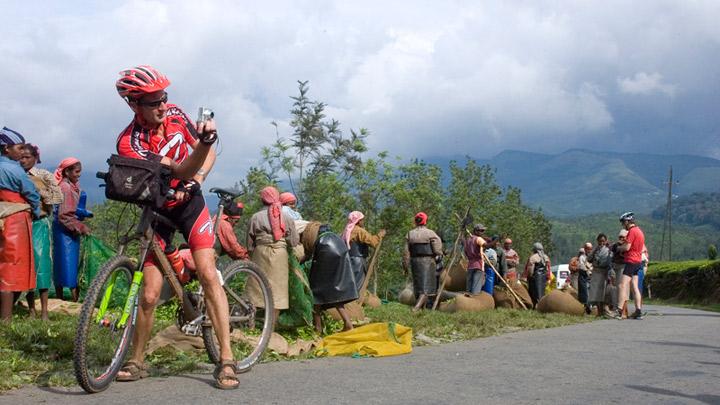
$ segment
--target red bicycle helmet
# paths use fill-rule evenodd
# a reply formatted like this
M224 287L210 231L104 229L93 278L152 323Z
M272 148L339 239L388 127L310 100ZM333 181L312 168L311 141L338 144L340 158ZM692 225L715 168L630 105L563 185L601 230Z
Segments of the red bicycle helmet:
M166 88L171 84L165 75L148 65L142 65L123 70L119 73L120 77L116 83L117 90L120 96L128 101L140 98L145 94L155 92Z

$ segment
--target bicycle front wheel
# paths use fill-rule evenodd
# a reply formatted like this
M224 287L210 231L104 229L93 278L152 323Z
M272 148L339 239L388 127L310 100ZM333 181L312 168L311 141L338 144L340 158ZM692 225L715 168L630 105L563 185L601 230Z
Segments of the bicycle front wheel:
M104 264L91 283L81 309L76 335L73 362L76 378L80 386L88 393L96 393L105 390L114 379L122 366L129 349L134 329L136 298L128 316L123 316L131 285L135 264L131 259L125 256L116 256Z
M263 272L253 263L249 261L234 261L228 265L223 274L225 291L227 296L230 314L230 331L233 336L241 337L245 343L234 347L233 351L236 359L238 372L247 372L261 357L268 345L273 331L274 323L273 299L269 282ZM216 364L220 363L220 352L218 343L210 323L203 326L203 338L210 361ZM248 283L252 284L252 299L247 295Z

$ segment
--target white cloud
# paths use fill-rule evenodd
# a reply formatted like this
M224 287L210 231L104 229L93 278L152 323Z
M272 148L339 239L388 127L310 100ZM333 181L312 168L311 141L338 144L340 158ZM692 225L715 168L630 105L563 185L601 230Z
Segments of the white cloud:
M631 78L618 78L618 85L622 93L637 95L645 95L655 93L661 93L673 97L676 91L676 86L662 83L663 76L657 72L650 74L643 72L638 72Z
M408 157L432 154L472 154L483 158L507 148L548 152L595 142L599 148L629 142L648 151L674 144L621 133L627 128L639 127L651 135L659 114L683 128L696 128L694 133L683 132L685 152L709 151L707 133L716 133L719 118L705 115L705 128L687 111L699 93L705 102L720 104L720 91L714 67L720 62L720 32L710 17L720 11L715 3L645 2L556 3L552 2L372 2L288 1L268 2L131 0L111 3L5 3L0 46L3 96L0 100L0 124L16 128L42 147L47 163L72 153L87 161L94 171L114 149L115 137L130 122L130 112L117 95L113 86L118 70L135 64L152 63L174 82L168 90L173 101L192 113L201 104L216 110L224 147L212 180L224 184L242 177L249 166L257 163L260 147L275 140L271 121L281 122L284 136L289 133L286 123L298 80L310 80L310 97L328 103L328 116L341 120L344 129L366 127L371 131L370 144L374 151L385 150ZM625 94L666 94L674 97L629 97Z

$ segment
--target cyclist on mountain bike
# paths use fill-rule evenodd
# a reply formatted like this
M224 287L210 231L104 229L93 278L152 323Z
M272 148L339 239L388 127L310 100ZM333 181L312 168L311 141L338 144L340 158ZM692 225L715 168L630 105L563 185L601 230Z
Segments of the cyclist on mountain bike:
M214 373L217 387L223 389L237 388L239 383L229 339L229 311L226 295L217 276L215 261L213 223L200 189L201 185L214 163L216 155L211 145L218 139L214 121L198 122L196 126L180 108L168 102L168 95L164 90L171 84L167 77L150 66L138 66L121 71L116 84L118 93L128 104L134 115L132 122L117 138L118 155L159 162L171 168L173 178L170 185L175 191L173 199L168 201L158 212L172 221L183 234L191 249L199 280L204 290L208 312L220 345L220 363ZM144 278L133 343L133 352L130 359L123 367L117 377L117 381L134 381L149 375L144 364L144 351L153 325L154 313L163 283L163 277L155 262L154 255L150 254L143 267ZM171 227L161 225L156 228L156 237L163 250L173 233Z

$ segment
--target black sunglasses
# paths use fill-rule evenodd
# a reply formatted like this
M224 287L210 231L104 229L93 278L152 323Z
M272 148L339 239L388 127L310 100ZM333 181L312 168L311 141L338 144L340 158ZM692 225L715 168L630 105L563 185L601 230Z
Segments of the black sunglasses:
M164 93L163 97L161 99L153 101L145 102L138 102L138 105L145 107L151 108L155 108L159 107L162 103L167 103L168 99L168 94Z

